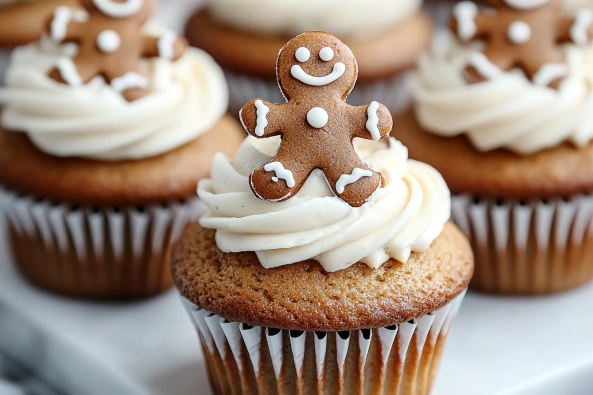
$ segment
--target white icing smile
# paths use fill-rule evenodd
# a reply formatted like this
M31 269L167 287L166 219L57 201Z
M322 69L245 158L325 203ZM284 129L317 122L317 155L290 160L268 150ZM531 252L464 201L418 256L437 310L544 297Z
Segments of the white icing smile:
M94 5L104 14L116 18L124 18L132 16L139 12L143 5L143 0L127 0L124 2L116 2L112 0L93 0Z
M315 86L322 86L327 85L335 81L343 75L346 68L343 62L338 62L334 64L333 71L329 74L325 76L318 77L310 75L302 69L300 65L293 65L291 69L291 75L299 81L308 85Z
M526 10L536 8L541 6L549 2L551 0L505 0L506 4L517 9Z

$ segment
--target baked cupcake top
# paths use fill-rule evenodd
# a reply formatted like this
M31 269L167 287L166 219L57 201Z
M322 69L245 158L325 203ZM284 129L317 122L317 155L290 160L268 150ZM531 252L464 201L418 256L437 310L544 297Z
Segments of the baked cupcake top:
M329 272L344 269L360 261L375 269L391 259L407 262L411 252L424 252L441 232L450 215L450 201L449 190L439 173L428 165L408 160L406 148L393 139L386 139L393 123L388 110L377 102L358 107L349 106L344 100L355 84L357 73L356 61L349 48L336 38L326 32L309 32L296 37L281 49L277 65L279 84L287 100L286 104L273 104L260 99L254 99L241 110L241 119L246 129L252 136L245 140L234 161L220 155L216 156L212 168L212 178L199 182L198 194L210 210L200 221L203 227L216 229L216 242L222 252L254 251L263 266L269 268L315 259Z
M456 37L448 36L448 45L444 51L424 56L419 61L418 69L411 79L418 121L427 131L444 136L466 135L475 148L481 151L489 151L504 148L520 154L530 154L568 141L578 146L587 145L593 137L593 52L586 47L593 33L593 12L579 9L574 16L563 16L561 0L545 0L534 2L518 0L490 0L491 9L480 9L472 2L461 2L455 7L452 18L452 32Z
M282 1L270 0L255 0L251 1L237 0L210 0L207 6L212 16L222 22L234 27L258 33L269 34L295 35L310 30L325 30L341 36L348 37L353 36L357 37L371 35L403 20L418 11L421 6L422 0L400 0L396 2L389 0L366 0L362 2L357 0L326 0L322 1L312 0L286 0Z
M26 133L37 148L51 155L109 160L136 159L154 156L174 149L194 139L211 128L225 112L228 104L227 89L222 71L208 55L197 49L187 48L184 41L171 32L144 25L153 8L152 0L117 2L110 0L84 0L84 11L61 7L56 9L48 34L42 41L16 49L6 76L6 88L1 91L0 99L4 104L2 120L5 128Z

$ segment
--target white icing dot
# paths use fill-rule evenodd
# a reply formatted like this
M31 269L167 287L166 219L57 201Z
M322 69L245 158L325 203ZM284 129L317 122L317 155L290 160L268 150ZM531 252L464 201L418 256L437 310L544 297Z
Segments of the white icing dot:
M307 114L307 120L310 125L315 128L322 128L327 125L328 119L328 115L327 111L319 107L315 107L310 110Z
M512 43L520 45L528 42L531 37L531 27L526 22L522 21L515 21L509 26L508 31L508 37Z
M296 59L300 62L307 62L310 58L310 51L308 48L304 47L299 47L301 48L298 48L295 54Z
M332 60L334 56L334 52L332 48L328 47L325 47L320 50L319 55L322 60L327 62Z
M100 50L106 53L111 53L115 51L120 48L121 41L120 37L118 33L112 30L104 30L98 35L97 40L97 44Z

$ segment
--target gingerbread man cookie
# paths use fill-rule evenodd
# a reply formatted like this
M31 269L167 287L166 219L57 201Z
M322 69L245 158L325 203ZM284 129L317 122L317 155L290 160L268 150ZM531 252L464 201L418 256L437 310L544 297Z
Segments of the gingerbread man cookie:
M563 59L562 53L558 43L573 42L578 45L585 45L593 35L593 13L588 10L581 10L575 18L561 16L563 0L487 0L492 9L480 11L474 2L466 1L456 4L451 22L451 30L463 41L469 41L473 39L484 39L487 44L483 52L471 55L466 71L469 79L474 82L497 78L503 72L519 66L534 84L556 88L568 73L568 68Z
M297 194L314 169L321 169L335 194L352 206L359 207L383 184L382 176L368 167L359 157L352 144L355 137L378 140L388 136L392 128L392 119L387 107L375 102L365 106L354 107L347 104L346 99L357 79L357 63L350 49L337 38L326 32L315 31L302 34L289 41L280 51L277 63L277 75L280 88L288 101L284 104L274 104L256 98L242 108L240 117L247 132L258 138L280 135L282 140L278 151L273 159L250 175L251 188L257 197L274 202L283 201Z
M186 41L170 31L159 37L147 36L143 30L143 26L153 11L153 0L80 0L85 11L62 7L57 8L49 28L50 37L59 43L76 42L80 47L75 59L64 57L59 59L55 69L50 72L50 76L57 81L73 85L80 85L88 82L97 75L103 76L108 83L128 100L135 100L149 93L149 81L142 69L140 59L146 57L160 57L172 60L176 60L182 56L187 45Z

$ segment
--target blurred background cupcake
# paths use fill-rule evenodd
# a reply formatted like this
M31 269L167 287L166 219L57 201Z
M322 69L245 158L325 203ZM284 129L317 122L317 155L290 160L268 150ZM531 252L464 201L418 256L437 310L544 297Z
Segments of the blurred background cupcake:
M194 197L197 181L208 174L214 152L223 151L232 154L245 136L237 122L225 114L228 101L223 72L208 55L197 49L186 48L185 40L164 29L143 26L151 12L154 2L146 0L135 8L126 3L84 0L85 13L66 8L58 10L45 39L15 50L0 97L4 105L0 135L0 202L7 218L15 262L25 277L42 288L66 295L95 298L134 298L153 295L172 286L168 268L168 244L179 235L185 225L199 214L198 200Z
M2 84L6 70L9 64L10 54L14 47L37 41L41 38L50 19L55 9L59 6L78 6L79 0L0 0L0 85Z
M199 222L188 227L172 251L172 272L202 344L211 385L215 393L291 393L428 394L437 371L443 345L473 271L473 257L468 241L449 220L451 195L441 175L429 165L407 159L407 149L394 139L386 139L393 123L388 110L377 102L354 108L342 100L356 80L356 63L348 47L326 32L309 32L292 39L281 51L278 62L279 83L289 102L279 106L260 99L251 101L241 109L241 120L250 134L233 160L222 154L215 155L211 178L200 181L197 192L209 209ZM304 75L320 76L337 67L343 73L335 79L312 80ZM311 57L304 62L303 51L307 50ZM292 78L296 66L303 72ZM360 138L352 142L351 134Z
M483 11L470 1L457 4L451 23L457 39L449 35L449 45L444 51L423 57L411 80L415 105L395 120L394 135L408 146L411 158L425 161L441 172L453 192L453 219L470 238L476 258L476 274L471 285L477 290L503 294L536 294L564 291L593 279L593 142L593 85L590 40L593 30L593 14L588 10L574 10L571 17L562 14L563 1L554 0L539 2L531 8L523 9L508 1L489 1L497 12Z
M230 110L234 115L250 98L259 97L275 102L283 101L275 80L276 73L275 62L279 50L289 38L308 30L324 30L343 37L359 60L359 82L348 99L351 104L358 105L377 100L383 103L392 111L399 111L408 103L409 93L404 78L408 70L413 67L418 55L429 48L432 41L433 25L428 16L420 10L422 0L402 0L395 2L388 0L370 0L362 2L354 0L309 1L295 0L282 1L268 0L214 0L206 2L206 6L191 18L185 31L191 44L207 51L224 68L230 90Z

